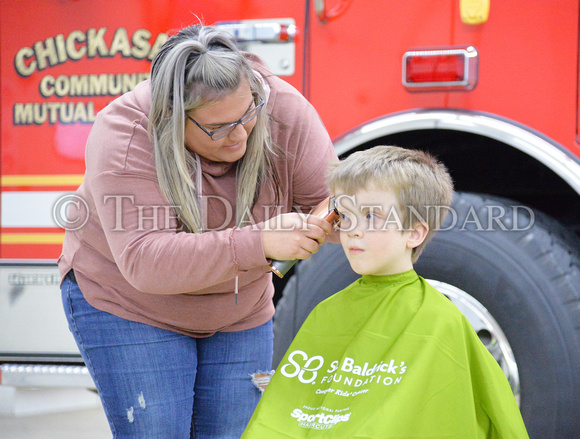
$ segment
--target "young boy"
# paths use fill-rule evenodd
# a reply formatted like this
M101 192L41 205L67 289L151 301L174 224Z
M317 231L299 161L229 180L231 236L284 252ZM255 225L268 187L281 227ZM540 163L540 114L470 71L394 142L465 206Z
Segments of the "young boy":
M517 404L502 370L480 341L467 320L451 302L416 274L412 265L440 225L450 204L453 191L451 179L444 166L428 154L396 147L378 146L352 155L332 166L329 173L330 190L335 195L340 216L340 240L351 266L362 278L318 305L308 317L287 352L265 392L243 438L454 438L458 439L503 438L528 438Z

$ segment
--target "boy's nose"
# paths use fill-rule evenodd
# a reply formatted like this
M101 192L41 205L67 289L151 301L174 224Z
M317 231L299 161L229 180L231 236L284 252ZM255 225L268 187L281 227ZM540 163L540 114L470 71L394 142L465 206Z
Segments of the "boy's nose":
M349 231L348 232L348 236L352 238L361 238L364 234L363 230L360 226L356 226L356 225Z

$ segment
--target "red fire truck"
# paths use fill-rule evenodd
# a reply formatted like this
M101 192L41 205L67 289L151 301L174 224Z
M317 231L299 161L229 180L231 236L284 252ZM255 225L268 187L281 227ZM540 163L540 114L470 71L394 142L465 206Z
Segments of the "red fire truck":
M136 0L3 1L0 17L1 72L0 369L3 386L92 386L66 324L61 308L56 263L63 239L62 216L84 176L84 143L96 113L116 97L148 77L150 62L171 31L201 21L223 27L235 35L243 49L257 53L273 71L302 92L318 110L341 156L382 143L429 150L448 165L458 189L450 216L415 268L462 310L508 377L532 437L547 439L580 437L580 272L579 5L577 0L310 0L286 2L255 0L221 2L206 0L145 1ZM356 279L338 246L328 244L278 283L275 361L279 359L309 311L321 300Z

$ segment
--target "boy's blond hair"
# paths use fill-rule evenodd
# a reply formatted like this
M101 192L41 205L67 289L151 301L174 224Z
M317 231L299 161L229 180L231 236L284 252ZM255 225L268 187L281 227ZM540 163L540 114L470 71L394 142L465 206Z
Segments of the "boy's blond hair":
M340 162L331 164L328 173L328 180L331 193L335 193L339 188L342 192L353 194L359 190L367 190L371 188L394 192L398 200L402 224L405 229L410 229L419 222L426 223L429 227L429 232L421 245L413 249L412 262L416 261L427 243L441 226L449 208L453 194L453 182L445 166L431 155L422 151L406 149L395 146L377 146L367 150L356 152Z

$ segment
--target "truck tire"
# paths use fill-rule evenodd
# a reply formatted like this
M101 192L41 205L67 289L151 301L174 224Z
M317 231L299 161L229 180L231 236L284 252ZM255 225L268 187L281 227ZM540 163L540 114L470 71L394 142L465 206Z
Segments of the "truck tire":
M580 438L580 305L580 245L577 236L546 215L505 199L474 194L458 193L454 199L451 212L441 230L435 236L415 265L416 270L423 278L434 280L444 294L445 284L450 290L461 291L474 306L476 314L489 314L491 324L477 333L488 347L500 344L508 357L512 354L517 365L508 378L516 396L520 396L520 408L531 438ZM296 273L289 281L278 304L274 320L274 364L278 364L307 315L321 301L350 284L360 276L351 270L339 244L326 244L313 257L297 266Z

